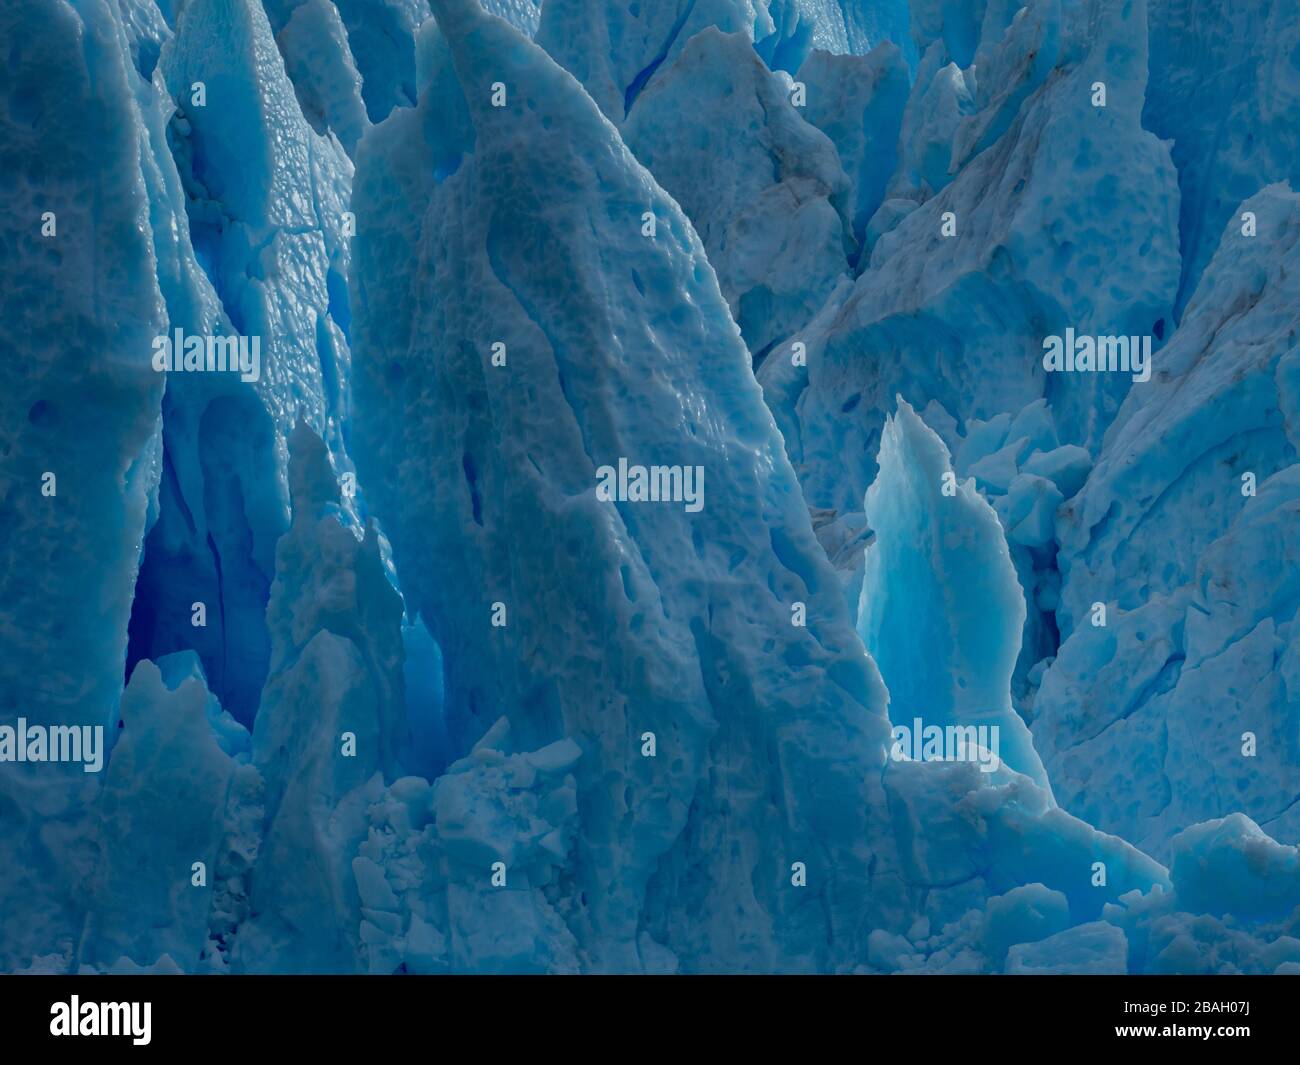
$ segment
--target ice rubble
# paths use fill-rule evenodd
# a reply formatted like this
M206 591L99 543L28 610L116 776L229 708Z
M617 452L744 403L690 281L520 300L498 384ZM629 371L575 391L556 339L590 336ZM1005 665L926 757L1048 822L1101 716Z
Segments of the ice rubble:
M645 4L526 0L465 1L73 0L0 13L21 58L0 75L0 172L19 208L0 222L6 336L28 370L6 390L3 569L7 594L0 719L104 723L116 740L103 778L6 765L0 779L2 966L21 971L1295 971L1300 965L1294 547L1300 490L1294 446L1297 195L1283 184L1295 155L1287 51L1300 19L1262 2L1236 22L1194 0L730 1ZM1157 335L1156 374L1147 385L1043 377L1037 340L1065 329ZM262 336L265 374L254 383L150 370L150 339L171 330ZM1002 767L891 759L889 727L908 718L1000 724ZM598 499L595 468L623 459L703 468L705 509ZM1212 19L1216 73L1251 90L1219 92L1190 41ZM58 242L33 235L45 209L58 213ZM1174 106L1189 85L1208 101L1193 113ZM193 600L209 604L207 629L189 624ZM57 497L32 488L56 471Z

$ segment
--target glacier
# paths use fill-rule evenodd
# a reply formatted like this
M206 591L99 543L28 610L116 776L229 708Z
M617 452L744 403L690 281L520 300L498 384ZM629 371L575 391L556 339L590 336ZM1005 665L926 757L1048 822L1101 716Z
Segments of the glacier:
M4 322L0 554L0 971L19 973L1292 973L1300 971L1300 436L1299 11L1275 0L366 0L34 0L0 9L10 62L0 76L0 309ZM102 771L10 739L28 727L102 730ZM258 345L251 373L155 357L169 340ZM1096 364L1149 349L1146 374ZM1043 361L1066 337L1070 369Z

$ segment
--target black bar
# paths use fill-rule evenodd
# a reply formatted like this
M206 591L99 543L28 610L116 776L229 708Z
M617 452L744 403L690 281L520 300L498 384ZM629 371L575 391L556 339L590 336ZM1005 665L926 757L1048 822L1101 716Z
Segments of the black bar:
M682 1055L711 1046L758 1044L767 1058L789 1050L806 1060L853 1051L876 1057L893 1045L934 1051L1019 1050L1038 1054L1128 1047L1184 1050L1197 1044L1216 1052L1293 1050L1295 984L1277 977L843 977L519 977L209 976L13 976L0 979L0 1014L7 1060L72 1047L93 1053L112 1044L131 1050L255 1053L260 1046L340 1054L394 1055L416 1048L422 1055L492 1057L507 1048L609 1059L637 1046L637 1053ZM83 1016L88 1004L135 1003L140 1022L149 1003L147 1043L137 1044L132 1035L52 1035L51 1026L68 1013L74 994Z

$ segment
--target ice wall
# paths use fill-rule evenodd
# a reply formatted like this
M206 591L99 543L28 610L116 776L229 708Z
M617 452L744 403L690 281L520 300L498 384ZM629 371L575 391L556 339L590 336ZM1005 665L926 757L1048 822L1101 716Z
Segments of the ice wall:
M149 234L146 140L125 33L107 3L6 6L0 13L0 29L11 53L0 80L0 163L8 205L0 222L0 302L6 387L0 390L0 583L4 604L0 661L0 725L99 725L111 740L118 720L131 598L150 501L160 473L159 406L164 380L150 368L150 340L166 323ZM99 780L76 764L7 764L0 775L0 843L6 856L0 882L7 913L0 962L7 971L27 965L37 956L70 954L76 941L85 880L95 855L84 805L98 790Z
M1300 47L1300 13L1287 0L1262 0L1229 6L1202 0L1160 0L1151 4L1150 83L1143 112L1143 126L1172 143L1171 155L1180 177L1180 244L1183 260L1176 311L1180 318L1215 250L1219 235L1239 203L1275 181L1300 182L1300 147L1294 115L1297 104L1296 49Z
M1177 282L1176 177L1165 147L1139 125L1145 77L1145 5L1092 0L1063 12L1047 3L1028 5L1000 36L972 94L969 80L954 63L938 68L943 42L931 44L904 117L897 185L867 227L872 254L851 292L834 296L818 316L790 338L808 349L802 362L782 349L759 372L811 506L854 511L874 476L874 458L885 413L897 393L919 409L934 401L960 417L985 419L1049 397L1065 443L1097 443L1129 384L1118 375L1043 374L1041 339L1071 327L1082 334L1165 335ZM961 79L970 108L936 133L926 104L913 107L945 79ZM946 185L908 177L912 145L939 135ZM1092 85L1100 79L1108 84L1107 107L1091 105ZM1058 49L1043 43L1056 35Z
M1296 351L1295 18L1276 2L1225 11L1189 0L754 1L647 4L517 0L303 0L40 0L0 14L14 56L0 76L0 177L14 209L0 222L0 300L5 318L0 724L103 724L103 767L0 760L0 967L17 972L1293 972L1300 968L1296 801ZM1151 336L1151 379L1044 371L1043 339L1067 332ZM182 334L261 341L256 377L152 367L155 338ZM953 751L899 754L892 727L998 725L998 764Z
M838 282L846 277L854 245L851 226L852 192L834 145L798 113L787 81L766 68L743 33L723 34L711 26L693 37L675 60L646 91L621 131L626 144L687 215L699 236L742 337L758 359L815 313Z
M163 403L162 465L157 519L149 531L132 619L129 663L192 647L200 653L209 683L245 726L252 723L269 663L270 645L264 618L274 567L275 541L288 525L285 444L296 418L303 417L323 433L340 462L346 464L349 245L343 235L352 166L336 140L319 137L304 120L261 6L250 2L211 4L199 0L184 7L162 52L150 102L150 147L159 170L152 206L168 320L160 334L243 338L261 351L254 381L232 373L170 373ZM203 603L208 623L194 625L194 603Z
M1165 855L1172 835L1195 822L1243 811L1285 843L1297 839L1293 804L1298 793L1292 626L1296 596L1292 580L1297 525L1295 410L1297 392L1295 263L1300 225L1300 198L1286 186L1272 186L1243 203L1228 226L1149 388L1132 393L1081 493L1062 511L1060 628L1067 637L1039 692L1036 733L1063 802L1096 823ZM1241 215L1257 217L1257 235L1244 236Z
M898 48L887 42L864 56L836 54L819 49L812 52L798 70L797 79L806 87L804 117L832 139L852 187L850 215L853 235L859 245L854 254L854 262L863 254L867 224L880 206L897 162L897 148L902 118L910 87L908 72Z
M576 84L534 46L463 2L437 9L466 106L465 129L439 130L427 149L432 159L454 133L466 147L453 174L426 162L427 202L407 282L424 308L398 346L389 319L372 311L363 295L393 270L384 213L411 153L395 139L391 155L361 153L356 302L357 383L362 475L397 469L375 504L386 517L408 592L444 649L452 739L467 746L501 714L527 747L572 738L584 752L576 770L581 823L564 898L588 900L575 915L596 968L639 968L665 946L685 965L767 967L780 952L798 967L832 964L821 920L795 904L789 866L806 862L848 952L861 918L888 889L886 858L874 885L873 770L879 770L885 729L880 684L852 629L698 236ZM620 461L701 468L702 497L650 504L597 498L597 469ZM468 75L486 62L508 89L505 107ZM673 901L647 929L646 896ZM748 829L735 838L725 828L733 816ZM655 757L642 755L648 733L658 743ZM643 928L662 946L637 946ZM492 364L497 341L505 345L504 365ZM562 292L544 279L570 277ZM807 622L792 624L797 603Z

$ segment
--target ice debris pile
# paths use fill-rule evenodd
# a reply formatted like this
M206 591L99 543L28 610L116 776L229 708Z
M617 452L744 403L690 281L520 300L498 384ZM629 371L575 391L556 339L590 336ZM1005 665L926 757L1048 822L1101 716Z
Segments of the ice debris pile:
M0 9L10 60L0 74L0 291L6 383L1 400L0 969L23 972L1300 972L1300 341L1300 12L1286 0L662 0L37 0ZM47 756L44 737L103 735L103 771Z

